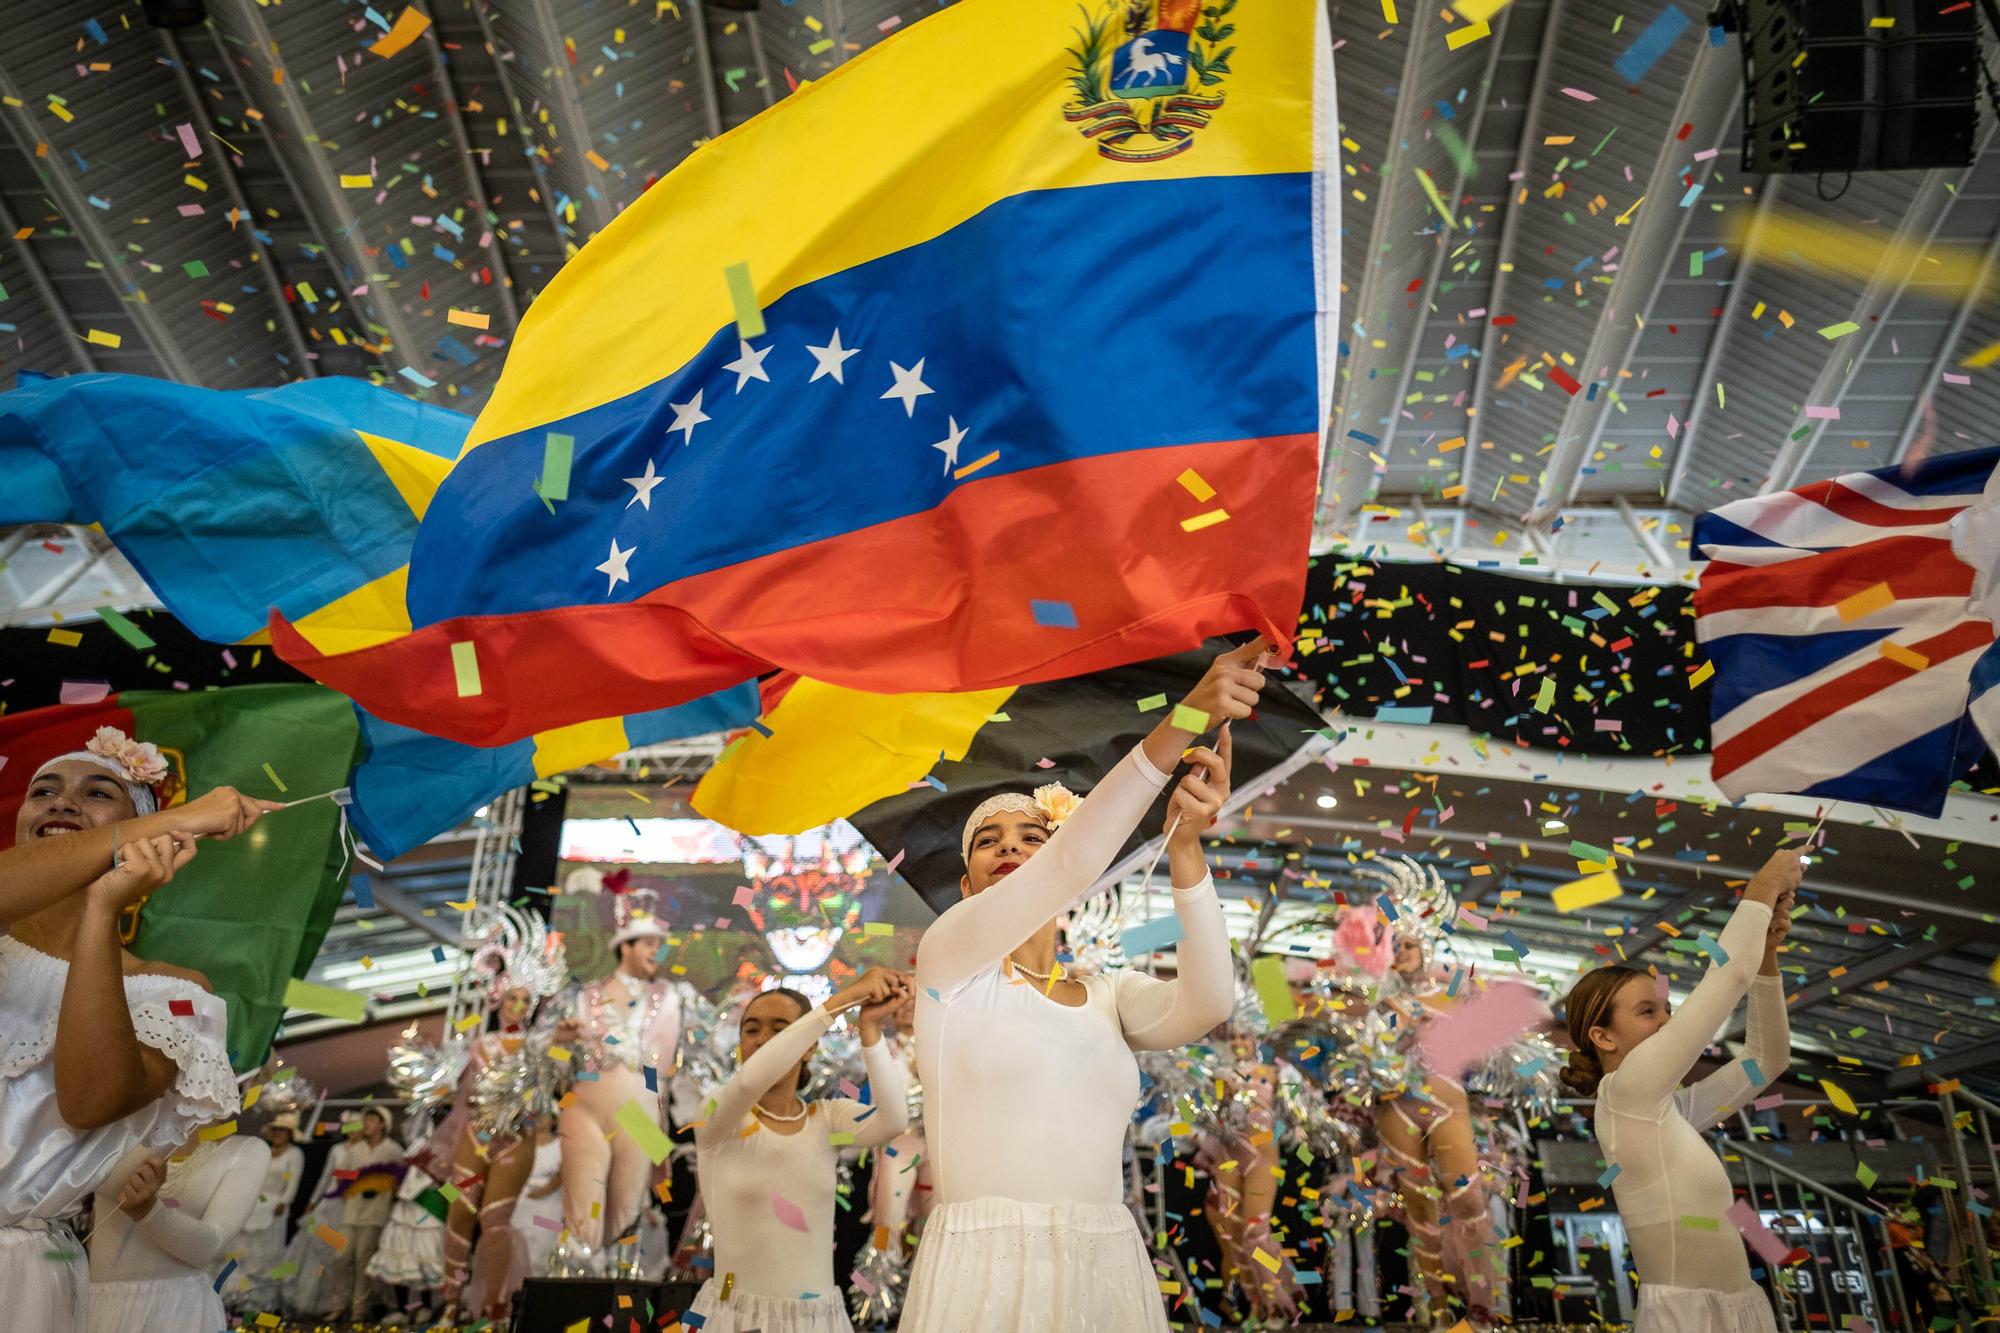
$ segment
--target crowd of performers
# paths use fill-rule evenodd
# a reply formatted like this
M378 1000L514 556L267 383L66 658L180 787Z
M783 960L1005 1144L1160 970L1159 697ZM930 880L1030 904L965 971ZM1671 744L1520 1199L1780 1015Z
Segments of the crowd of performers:
M236 837L274 807L222 790L158 812L154 758L118 736L43 766L0 874L0 1283L28 1328L214 1330L229 1310L311 1318L504 1319L528 1275L698 1276L692 1310L709 1333L991 1329L1160 1330L1205 1304L1241 1321L1358 1314L1445 1327L1506 1319L1521 1247L1508 1244L1529 1177L1526 1118L1552 1113L1559 1077L1591 1089L1643 1285L1641 1327L1766 1329L1771 1318L1732 1233L1702 1251L1664 1219L1729 1204L1728 1179L1700 1132L1783 1071L1787 1041L1776 964L1799 864L1783 854L1752 882L1683 1021L1668 1022L1663 983L1643 971L1598 969L1571 992L1569 1061L1538 1032L1550 1015L1543 996L1455 961L1449 945L1461 911L1436 871L1385 856L1356 867L1366 893L1277 932L1268 900L1252 939L1231 947L1201 840L1230 793L1230 720L1248 716L1264 683L1258 643L1217 658L1193 693L1080 800L1058 786L988 799L965 822L961 900L924 931L911 974L871 967L819 1004L785 988L706 997L663 971L665 927L639 892L616 895L615 966L579 989L559 937L512 908L493 917L472 964L487 984L483 1011L434 1047L408 1034L389 1059L401 1103L371 1106L341 1124L293 1230L316 1094L299 1079L269 1079L245 1108L223 1051L224 1012L201 977L124 953L115 928L121 908L166 884L206 838ZM1124 963L1114 904L1080 903L1182 765L1163 828L1179 941L1160 976ZM1714 1030L1747 992L1751 1058L1678 1091ZM870 1235L836 1270L836 1213L861 1207ZM1295 931L1330 931L1332 956L1304 957ZM1215 723L1212 746L1176 724L1194 714ZM87 1251L66 1223L91 1198ZM1408 1244L1378 1243L1378 1220L1395 1219Z

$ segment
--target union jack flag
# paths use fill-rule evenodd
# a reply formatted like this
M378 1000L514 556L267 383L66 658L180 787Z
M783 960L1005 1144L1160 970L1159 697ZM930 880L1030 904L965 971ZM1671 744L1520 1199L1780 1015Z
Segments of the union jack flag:
M1969 768L1987 745L2000 749L2000 652L1995 632L2000 596L2000 448L1936 457L1905 477L1895 468L1848 474L1797 489L1733 502L1698 517L1693 543L1707 564L1696 591L1697 632L1713 668L1712 779L1731 798L1761 792L1815 795L1937 816L1951 782Z

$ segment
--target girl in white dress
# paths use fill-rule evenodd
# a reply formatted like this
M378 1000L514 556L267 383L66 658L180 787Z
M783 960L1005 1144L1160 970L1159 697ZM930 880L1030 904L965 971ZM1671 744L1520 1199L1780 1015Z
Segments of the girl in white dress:
M215 1291L210 1271L257 1204L270 1153L260 1138L231 1134L219 1140L191 1139L169 1158L140 1147L127 1153L96 1193L94 1228L89 1242L91 1281L88 1333L214 1333L227 1323L220 1295Z
M1756 874L1711 952L1712 965L1678 1012L1670 1015L1664 979L1618 964L1599 968L1579 979L1567 998L1567 1026L1575 1046L1562 1080L1577 1096L1596 1096L1594 1124L1606 1159L1616 1173L1612 1188L1641 1285L1634 1333L1776 1333L1770 1301L1752 1279L1742 1237L1728 1215L1735 1199L1726 1171L1702 1133L1757 1096L1789 1066L1789 1027L1776 957L1787 933L1802 862L1795 851L1780 851ZM1685 1090L1679 1085L1747 992L1746 1054Z
M837 1158L844 1148L875 1149L897 1136L908 1122L903 1071L881 1034L882 1017L908 994L908 979L884 969L872 968L817 1009L793 990L767 990L747 1003L741 1023L742 1066L716 1093L694 1130L700 1190L714 1236L715 1275L705 1282L689 1310L703 1317L705 1333L851 1333L842 1293L833 1273L833 1221ZM837 1014L856 1007L872 1105L840 1097L804 1103L798 1096L810 1054Z
M256 1204L233 1241L225 1248L219 1270L232 1261L237 1265L222 1285L223 1306L233 1311L276 1311L278 1304L278 1284L269 1273L281 1263L286 1244L286 1220L301 1183L305 1157L295 1141L300 1126L297 1113L286 1111L273 1118L262 1132L269 1145L262 1184Z
M84 1327L88 1278L83 1249L58 1226L129 1149L170 1150L197 1127L233 1113L239 1100L226 1051L226 1010L197 973L138 959L120 948L118 914L167 882L195 853L195 836L234 837L275 806L221 787L170 811L158 812L157 784L167 771L157 751L104 727L88 749L52 758L38 768L18 813L14 845L0 856L0 977L0 1281L10 1327L68 1330Z
M1228 794L1230 743L1225 725L1215 750L1194 748L1167 818L1173 899L1183 930L1173 982L1122 970L1071 981L1056 964L1057 916L1089 892L1158 795L1194 734L1175 721L1202 725L1250 716L1262 685L1261 640L1219 656L1188 698L1078 804L1062 788L991 798L974 811L964 831L962 898L925 931L917 957L917 1044L936 1201L918 1250L902 1324L905 1333L1024 1330L1094 1333L1167 1329L1164 1307L1143 1239L1124 1199L1123 1148L1140 1090L1134 1050L1173 1048L1199 1038L1231 1013L1235 983L1226 932L1200 841Z

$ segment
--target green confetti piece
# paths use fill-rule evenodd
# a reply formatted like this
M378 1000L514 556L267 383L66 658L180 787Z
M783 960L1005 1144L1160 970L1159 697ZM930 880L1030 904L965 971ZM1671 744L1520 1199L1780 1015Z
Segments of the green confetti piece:
M740 338L745 341L765 335L766 325L746 261L727 265L724 272Z
M1536 712L1548 713L1555 699L1557 687L1554 678L1544 674L1534 706Z
M1455 230L1455 222L1449 209L1441 197L1436 185L1432 179L1422 168L1418 167L1414 169L1419 182L1429 200L1443 221L1447 230Z
M631 1099L620 1107L614 1118L616 1125L637 1143L655 1165L665 1160L672 1149L672 1144L637 1099Z
M470 641L457 641L450 645L458 698L472 697L482 694L482 688L475 644Z
M155 641L124 615L109 607L99 607L95 610L100 620L128 645L136 650L150 650L156 646Z
M1273 1027L1297 1016L1296 1004L1284 974L1285 962L1283 956L1265 955L1254 960L1251 966L1252 981L1263 1007L1267 1022Z
M263 771L280 793L287 793L289 789L268 761L262 764Z
M831 49L835 44L832 38L823 38L812 43L808 48L810 53L816 55L822 54L826 51Z
M1606 849L1574 839L1570 845L1571 854L1580 859L1603 863L1612 861L1611 853Z
M1860 326L1852 321L1844 321L1817 330L1822 338L1832 341L1858 331Z
M287 982L282 1003L288 1008L297 1009L323 1016L359 1023L366 1016L365 998L358 992L318 985L291 977Z
M569 496L569 485L574 445L574 436L550 431L546 437L541 476L536 493L546 501L568 500Z
M1208 731L1211 719L1207 712L1182 704L1176 704L1171 716L1171 722L1174 727L1198 735Z
M209 271L203 260L186 260L183 265L186 276L190 278L200 278L209 276Z
M268 1275L271 1279L280 1280L296 1274L300 1267L299 1262L295 1260L287 1260L270 1269Z
M1871 1190L1877 1181L1878 1173L1864 1162L1856 1164L1855 1179L1860 1182L1864 1190Z
M448 1219L451 1204L442 1191L450 1186L443 1186L434 1188L426 1188L416 1198L415 1202L431 1215L442 1222ZM454 1197L458 1191L453 1190Z
M1679 1218L1679 1225L1685 1229L1714 1232L1719 1230L1718 1220L1714 1218L1691 1215L1684 1215Z
M1138 710L1143 712L1156 710L1166 706L1168 702L1168 698L1165 692L1139 699L1137 704Z

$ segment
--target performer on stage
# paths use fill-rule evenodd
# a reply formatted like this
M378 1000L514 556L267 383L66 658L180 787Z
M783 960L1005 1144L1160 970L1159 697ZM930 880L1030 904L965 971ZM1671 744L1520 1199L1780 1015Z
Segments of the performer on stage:
M444 1278L441 1289L447 1323L464 1311L504 1321L514 1295L530 1273L527 1241L512 1225L516 1202L534 1163L534 1133L554 1116L559 1066L548 1056L554 1033L534 1027L540 1003L557 994L568 981L567 954L539 917L504 908L494 937L474 952L474 972L494 969L488 1004L498 1028L475 1039L459 1087L456 1107L435 1135L454 1133L449 1166L439 1176L456 1187L444 1235ZM478 1252L472 1250L475 1222L479 1228Z
M346 1240L326 1267L334 1323L346 1318L366 1321L373 1303L367 1267L387 1223L401 1175L400 1163L405 1151L399 1142L388 1136L389 1112L378 1106L369 1106L361 1114L361 1130L331 1149L314 1196L319 1201L317 1219L342 1233Z
M883 1037L881 1023L909 992L908 978L881 968L872 968L817 1008L794 990L768 989L747 1002L741 1022L741 1068L716 1091L704 1118L694 1126L700 1188L714 1236L715 1270L690 1307L710 1333L852 1333L839 1286L833 1274L833 1225L837 1159L842 1149L868 1150L890 1142L907 1124L903 1071ZM804 1103L797 1094L807 1081L809 1058L837 1014L856 1008L871 1103L832 1097Z
M680 999L670 980L659 977L658 951L666 933L653 912L651 897L637 890L616 896L620 928L611 941L618 960L613 973L582 988L573 1018L558 1026L559 1041L575 1050L574 1063L595 1078L578 1080L559 1120L566 1238L558 1246L557 1262L559 1273L609 1275L621 1261L616 1243L637 1221L652 1163L630 1135L617 1132L616 1115L628 1103L638 1101L650 1121L659 1124L659 1091L671 1077L681 1028ZM626 1267L636 1262L636 1252L622 1257ZM654 1071L650 1087L646 1070Z
M1230 743L1226 724L1214 749L1194 748L1166 819L1174 901L1184 931L1173 982L1123 970L1075 981L1056 965L1057 916L1088 892L1153 802L1194 734L1174 724L1190 714L1176 709L1080 803L1059 787L991 798L973 811L963 831L961 899L928 928L918 949L918 1041L936 1203L920 1244L902 1328L908 1333L956 1333L963 1329L1165 1330L1165 1313L1144 1241L1124 1201L1123 1146L1140 1088L1134 1050L1170 1048L1197 1039L1230 1014L1235 996L1228 941L1200 840L1228 796ZM1219 656L1183 704L1208 722L1249 717L1263 683L1260 640Z
M1562 1078L1574 1095L1597 1098L1594 1123L1606 1159L1617 1172L1612 1186L1641 1286L1634 1333L1776 1333L1770 1301L1752 1279L1742 1238L1726 1215L1734 1199L1726 1171L1702 1133L1759 1094L1789 1066L1789 1026L1776 956L1789 931L1792 904L1803 870L1797 851L1779 851L1755 874L1711 953L1711 966L1677 1013L1670 1014L1665 979L1626 965L1603 966L1578 979L1567 999L1567 1028L1575 1047ZM1686 1089L1679 1085L1747 992L1750 997L1744 1055Z
M199 973L137 958L121 948L117 922L122 910L164 886L196 852L195 836L232 838L276 806L222 788L162 813L156 788L168 771L157 749L103 727L87 748L49 761L32 778L17 818L14 844L0 859L0 960L0 1281L9 1320L21 1328L79 1329L85 1322L88 1277L83 1250L59 1225L129 1149L168 1150L183 1142L196 1126L232 1115L239 1101L225 1046L226 1011Z
M224 1249L224 1261L233 1259L237 1266L221 1287L225 1307L235 1311L275 1311L278 1303L278 1283L268 1275L281 1261L286 1244L286 1218L300 1185L304 1166L303 1151L294 1143L301 1126L296 1112L286 1111L274 1117L264 1128L263 1137L268 1144L263 1181L256 1203L235 1238Z
M128 1152L96 1192L94 1229L89 1242L91 1280L88 1333L214 1333L228 1322L210 1271L257 1204L270 1154L262 1140L246 1135L229 1135L216 1141L192 1137L168 1158L141 1147Z

